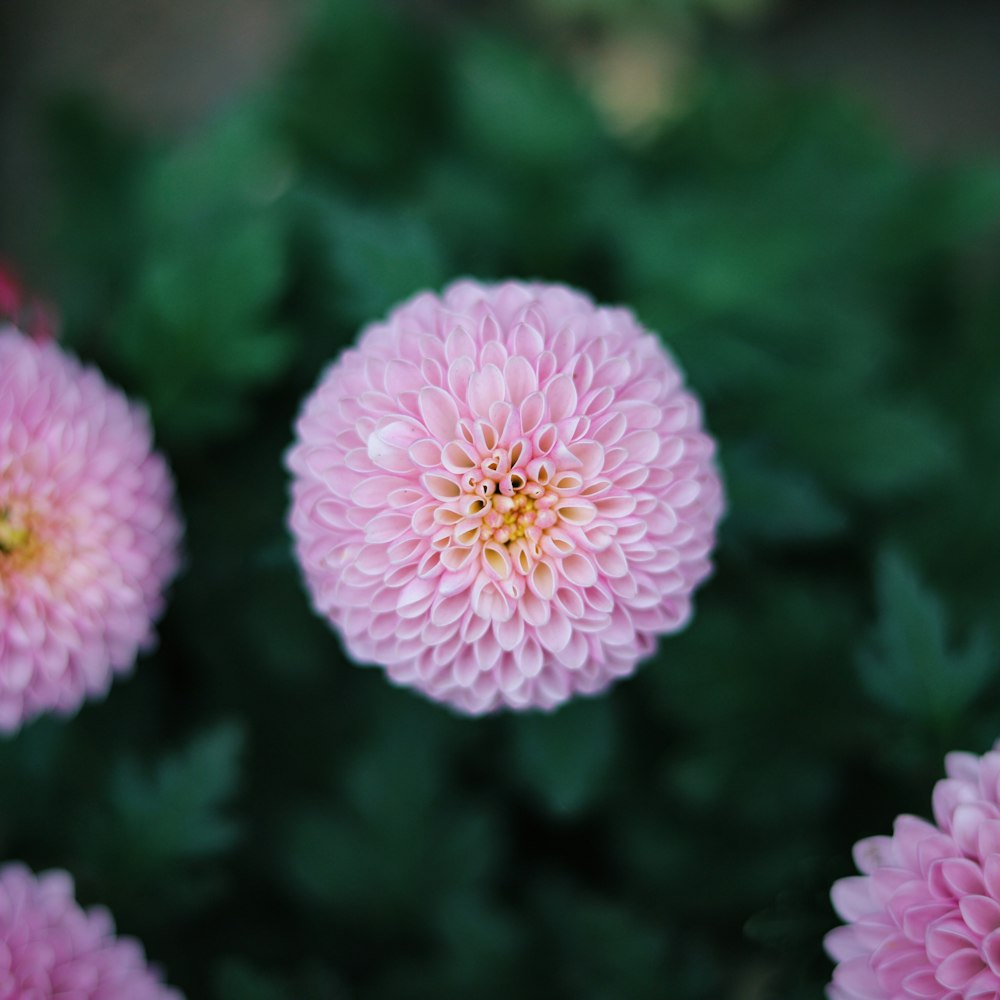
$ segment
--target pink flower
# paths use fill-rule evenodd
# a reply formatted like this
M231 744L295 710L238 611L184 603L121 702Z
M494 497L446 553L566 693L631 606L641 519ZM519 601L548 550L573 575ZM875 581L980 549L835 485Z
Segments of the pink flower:
M832 889L833 906L848 924L831 931L825 940L826 950L838 964L828 995L833 1000L995 1000L1000 997L1000 742L981 758L963 752L946 756L947 778L938 782L932 795L936 826L910 815L897 818L892 837L875 837L858 842L853 853L862 875L839 880Z
M96 370L86 369L52 343L38 344L11 327L0 328L0 730L13 731L24 721L48 709L67 714L78 708L85 696L105 693L115 672L130 669L139 651L154 639L151 623L163 609L163 589L177 569L180 524L172 508L173 487L167 464L151 448L151 432L146 412L130 404L122 393L108 386Z
M691 614L692 591L710 572L709 556L723 504L712 439L702 431L699 403L683 387L681 371L659 342L627 310L597 307L588 297L567 287L510 283L490 287L462 280L438 296L422 293L362 332L358 348L343 353L305 403L288 463L294 477L290 524L315 608L337 627L354 659L383 666L392 680L473 715L504 707L553 707L577 693L598 693L653 651L657 636L682 629Z
M170 1000L183 1000L180 993L161 984L160 977L147 966L141 945L130 938L115 938L112 917L100 907L85 911L75 902L72 878L64 871L50 871L37 876L16 862L0 868L0 1000Z

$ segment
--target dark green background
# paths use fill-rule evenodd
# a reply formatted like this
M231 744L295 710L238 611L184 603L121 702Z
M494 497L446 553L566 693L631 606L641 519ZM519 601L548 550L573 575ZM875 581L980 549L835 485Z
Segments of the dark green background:
M985 750L1000 731L996 612L1000 590L1000 173L995 162L931 165L903 153L871 114L836 92L787 85L735 53L729 34L691 4L686 23L697 36L697 68L680 106L658 124L622 137L583 94L558 49L538 41L529 22L475 16L428 22L358 0L319 7L288 66L198 131L168 142L121 123L101 101L71 94L40 109L53 207L47 226L4 248L63 310L66 343L151 407L160 443L174 466L187 527L185 571L173 589L157 652L69 723L42 719L0 745L0 857L71 870L83 902L105 902L191 1000L398 1000L496 998L805 1000L819 998L830 971L820 940L834 922L828 885L849 872L852 841L887 829L901 810L926 815L945 750ZM298 404L326 362L399 299L462 274L564 281L634 308L680 357L717 437L731 506L693 624L605 698L578 701L557 712L466 721L347 663L333 634L310 613L284 527L287 485L281 462Z

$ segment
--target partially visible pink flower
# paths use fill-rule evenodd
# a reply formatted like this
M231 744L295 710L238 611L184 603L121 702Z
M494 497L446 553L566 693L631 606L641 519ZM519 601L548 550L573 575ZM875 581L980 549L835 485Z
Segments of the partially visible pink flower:
M315 608L338 628L355 660L384 666L390 678L473 715L506 707L553 707L575 694L600 692L654 650L657 636L682 629L690 617L692 592L710 571L709 557L723 504L712 439L703 432L699 402L684 388L681 372L662 344L625 309L597 307L587 296L563 286L511 283L492 286L462 280L439 296L422 293L361 333L359 345L332 365L304 406L288 463L294 477L290 524Z
M831 890L834 907L847 924L828 933L825 948L838 964L828 994L831 1000L996 1000L1000 995L1000 742L981 758L967 753L951 753L945 759L947 778L936 783L933 795L934 824L907 814L896 819L892 836L873 837L859 842L854 851L855 863L863 875L840 879Z
M147 965L141 944L129 938L115 938L112 916L103 908L82 909L75 900L72 878L64 871L50 871L36 876L21 864L13 863L0 868L0 1000L183 1000L179 992L162 984L161 977Z
M37 344L12 327L0 328L0 730L11 731L42 711L69 713L77 709L85 697L105 693L115 672L126 671L154 638L152 624L164 607L164 588L176 572L181 527L173 508L173 485L167 464L153 449L148 416L102 378L51 343Z

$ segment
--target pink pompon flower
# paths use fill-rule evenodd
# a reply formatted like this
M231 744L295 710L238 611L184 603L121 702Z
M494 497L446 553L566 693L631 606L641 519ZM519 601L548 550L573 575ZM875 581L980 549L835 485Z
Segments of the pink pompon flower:
M152 621L163 611L163 590L177 569L180 524L173 508L173 484L165 460L152 450L151 428L145 412L53 343L38 344L12 327L0 328L0 731L14 731L26 720L48 710L70 714L87 696L105 693L114 673L130 669L138 652L153 641Z
M936 784L933 796L934 824L907 814L896 819L892 836L873 837L859 842L854 851L855 864L863 874L836 881L831 894L835 910L848 923L826 935L826 950L838 964L828 994L831 1000L996 1000L1000 995L1000 742L981 758L967 753L950 753L945 760L947 777Z
M472 715L507 708L552 707L576 694L600 692L654 649L657 636L682 629L690 616L692 592L710 571L709 555L723 504L712 439L703 432L700 409L669 353L626 309L598 307L584 294L559 285L459 281L441 295L420 294L362 332L359 343L329 368L304 406L287 462L294 476L290 524L315 608L336 626L355 660L384 667L391 679Z
M65 871L49 871L36 876L21 864L13 863L0 867L0 1000L183 1000L179 992L163 985L158 974L148 967L141 944L129 938L115 938L111 915L101 907L83 911L75 900L72 878Z

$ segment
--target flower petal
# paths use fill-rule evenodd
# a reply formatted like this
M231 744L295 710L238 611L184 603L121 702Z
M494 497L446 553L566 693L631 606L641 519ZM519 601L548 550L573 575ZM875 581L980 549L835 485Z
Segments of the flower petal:
M442 389L434 386L427 386L420 391L418 398L420 412L425 425L431 436L442 442L448 442L456 436L459 414L454 399Z

